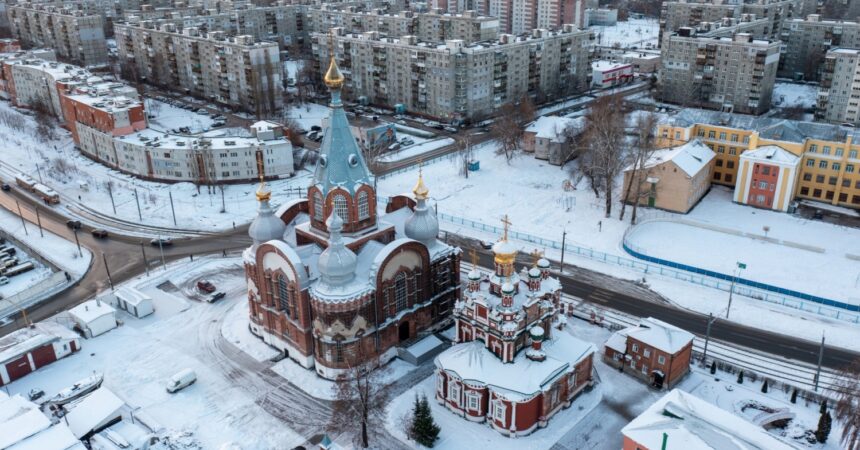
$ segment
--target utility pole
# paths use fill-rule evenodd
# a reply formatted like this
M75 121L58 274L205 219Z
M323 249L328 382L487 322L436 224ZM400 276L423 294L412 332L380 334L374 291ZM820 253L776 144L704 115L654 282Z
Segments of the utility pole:
M148 263L143 242L140 242L140 245L143 258L143 262L146 272L147 277L149 276Z
M139 215L139 219L142 223L142 217L139 199L138 192L136 188L134 190L134 195L136 202L137 208Z
M107 186L112 205L114 215L116 215L117 214L114 199L112 193L112 184L110 180L107 182Z
M166 264L163 249L163 241L160 235L159 234L158 240L161 257L162 262L162 266L166 272Z
M560 271L563 275L564 271L564 262L565 250L566 234L566 230L563 230L563 235L561 249Z
M26 236L29 236L26 225L26 221L24 219L22 211L20 205L19 201L17 199L15 200L19 214L19 216L21 219L23 228Z
M814 391L817 392L820 380L820 376L822 364L823 356L825 345L825 337L823 332L822 335L821 345L819 351L817 368L816 373L814 379Z
M221 192L222 206L221 213L225 213L226 211L225 197L223 184L219 186Z
M733 273L732 281L730 287L730 292L728 304L726 311L726 319L730 318L729 317L733 296L734 287L736 282L736 280L739 276L741 271L747 267L745 263L737 262L736 265L737 266Z
M702 362L706 364L707 353L712 323L718 318L713 316L713 313L709 313L709 318L707 322L706 333L706 338L703 353Z
M35 209L37 219L37 223L41 237L44 238L43 228L42 227L40 217L39 209L37 206Z
M114 286L112 280L108 264L106 258L106 254L102 253L103 260L105 267L105 268L111 289L112 290L114 290Z
M74 235L79 254L79 257L82 257L82 252L78 237L78 230L77 228L73 228Z
M173 218L174 226L177 226L177 222L175 213L174 204L171 191L169 191L169 196L171 209Z

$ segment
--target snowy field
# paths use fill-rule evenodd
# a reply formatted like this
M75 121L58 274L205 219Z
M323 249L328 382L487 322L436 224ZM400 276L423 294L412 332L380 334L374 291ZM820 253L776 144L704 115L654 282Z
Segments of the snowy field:
M618 21L614 26L593 26L588 28L595 34L595 43L598 45L611 47L616 46L623 48L634 47L644 48L647 43L651 43L656 48L658 44L659 28L659 23L657 19L635 19L631 18L625 22Z
M129 283L152 295L155 286L168 282L154 298L157 313L143 319L136 319L124 313L118 313L124 324L118 328L96 338L82 341L83 348L80 352L45 367L7 386L11 394L26 393L32 388L43 389L49 396L95 371L105 374L105 385L133 407L138 407L170 430L191 431L205 449L219 449L224 443L236 442L242 450L292 448L305 440L262 409L254 396L231 376L224 359L213 342L217 339L220 320L231 311L233 304L245 298L241 277L219 279L218 274L233 267L241 267L239 258L223 260L198 260L193 267L187 264L171 265L165 274L152 273L152 278L142 277ZM231 294L219 303L211 304L184 299L182 294L190 284L202 277L213 280ZM192 368L199 378L195 384L175 394L168 394L164 387L166 380L182 368Z
M817 102L818 86L816 85L794 83L782 82L775 82L773 92L773 104L782 108L791 107L798 107L806 109L814 108Z
M285 117L288 117L296 122L304 130L309 131L314 126L322 126L323 119L327 118L329 114L329 109L327 105L322 105L314 103L305 103L300 105L294 105L285 113Z
M152 99L146 99L146 108L147 114L151 114L156 117L148 119L150 128L165 131L176 129L183 127L188 127L192 133L199 133L209 129L214 121L209 115L198 114L195 110L186 110L158 100Z

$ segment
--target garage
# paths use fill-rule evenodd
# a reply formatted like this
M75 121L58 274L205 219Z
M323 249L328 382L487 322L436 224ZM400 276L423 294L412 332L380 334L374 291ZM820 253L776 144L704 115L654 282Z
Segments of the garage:
M45 345L47 346L40 347L32 351L32 356L34 363L35 368L37 369L53 362L56 361L56 356L52 345Z
M32 371L26 353L20 357L5 364L5 366L10 380L15 380L20 378L28 374Z

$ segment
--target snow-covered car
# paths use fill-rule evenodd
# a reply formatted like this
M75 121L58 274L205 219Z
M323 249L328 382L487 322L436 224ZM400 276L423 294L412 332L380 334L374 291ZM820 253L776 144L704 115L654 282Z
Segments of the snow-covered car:
M177 373L170 378L166 386L167 392L174 393L189 386L195 382L197 378L195 372L190 369L184 369Z
M160 237L158 238L154 238L149 242L153 246L169 246L173 244L173 242L171 238L167 237Z
M213 303L225 297L226 293L222 291L218 291L220 292L215 292L215 293L206 298L206 302Z
M197 289L205 293L213 293L216 289L215 285L209 281L207 280L201 280L197 282Z
M4 276L0 276L0 285L5 285L9 283L10 281L8 277Z

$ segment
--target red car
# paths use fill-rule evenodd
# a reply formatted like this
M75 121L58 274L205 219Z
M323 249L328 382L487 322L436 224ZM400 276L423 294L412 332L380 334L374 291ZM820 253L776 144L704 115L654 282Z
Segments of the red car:
M202 281L198 281L197 286L198 290L207 294L212 293L216 290L216 288L214 284L206 280L200 280Z

